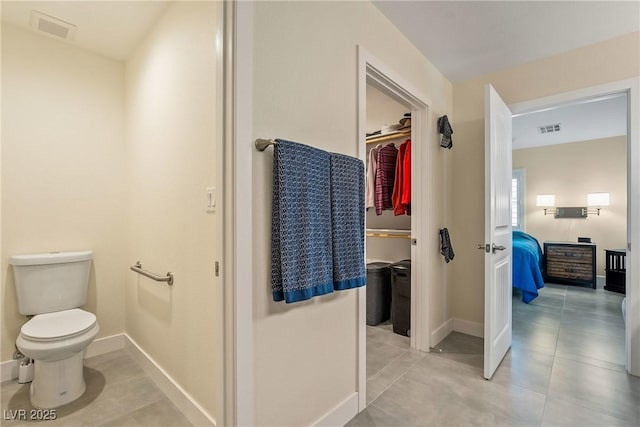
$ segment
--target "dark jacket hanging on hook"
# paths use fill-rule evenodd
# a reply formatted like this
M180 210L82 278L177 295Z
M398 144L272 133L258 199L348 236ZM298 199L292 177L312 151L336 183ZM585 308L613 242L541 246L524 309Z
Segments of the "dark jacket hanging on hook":
M451 243L449 233L447 228L442 228L444 229L440 229L441 245L441 253L444 257L447 264L453 259L455 255Z
M447 114L438 119L437 123L438 127L438 131L442 136L440 145L445 148L452 149L452 139L451 135L453 134L453 130L448 120Z

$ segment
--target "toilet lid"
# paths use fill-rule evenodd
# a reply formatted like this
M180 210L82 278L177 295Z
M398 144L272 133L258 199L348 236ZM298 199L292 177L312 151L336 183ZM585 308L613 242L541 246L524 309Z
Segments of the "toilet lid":
M96 322L96 315L79 309L68 310L37 315L22 326L21 331L23 337L34 340L57 340L78 335L88 330L94 326Z

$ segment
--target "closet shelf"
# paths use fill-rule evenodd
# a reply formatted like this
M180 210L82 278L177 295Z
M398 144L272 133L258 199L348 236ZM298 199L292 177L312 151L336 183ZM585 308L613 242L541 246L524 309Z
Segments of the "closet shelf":
M399 138L410 137L411 135L411 130L401 131L379 136L373 136L366 139L366 144L381 142Z
M369 237L394 238L398 238L411 239L411 230L393 229L371 229L367 228L366 231L366 236Z

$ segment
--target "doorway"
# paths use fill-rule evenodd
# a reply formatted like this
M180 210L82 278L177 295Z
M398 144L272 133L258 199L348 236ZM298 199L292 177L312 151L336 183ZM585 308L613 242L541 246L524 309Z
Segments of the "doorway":
M640 332L638 328L637 310L640 293L638 286L639 271L637 267L640 263L640 252L632 250L640 245L640 231L637 223L632 219L640 217L640 196L637 189L640 172L640 134L638 114L640 108L639 89L637 78L620 81L514 104L509 107L514 115L552 108L573 103L577 101L619 93L627 93L627 147L628 157L627 168L628 172L627 177L627 227L626 282L627 316L625 332L625 370L632 375L640 375L640 355L637 350L640 343Z
M411 211L410 224L404 223L410 226L409 252L411 261L422 260L411 263L410 294L410 347L428 352L430 331L429 324L429 289L424 278L430 267L431 260L427 255L429 246L435 244L435 239L425 233L429 218L426 204L430 196L430 178L424 171L429 170L424 166L429 164L428 151L425 147L428 142L428 125L427 121L429 102L425 97L408 90L399 76L394 75L391 69L371 55L359 45L358 50L358 151L360 159L366 164L367 156L366 134L367 130L367 87L371 87L403 107L405 112L411 112ZM366 346L367 328L366 324L367 290L365 286L358 291L358 405L361 412L366 406Z
M625 333L621 305L624 295L610 290L605 283L606 254L614 250L623 252L627 239L627 103L626 92L593 98L553 108L516 115L513 119L513 174L512 225L522 251L522 238L535 239L549 256L547 262L542 259L541 267L546 273L544 287L537 290L538 295L528 294L530 285L526 280L524 258L514 259L513 346L520 358L523 353L534 351L542 358L551 360L555 356L597 364L605 364L613 369L625 370ZM562 213L567 205L586 207L585 216L566 218ZM607 203L597 202L596 195L605 198ZM556 203L543 202L544 197Z

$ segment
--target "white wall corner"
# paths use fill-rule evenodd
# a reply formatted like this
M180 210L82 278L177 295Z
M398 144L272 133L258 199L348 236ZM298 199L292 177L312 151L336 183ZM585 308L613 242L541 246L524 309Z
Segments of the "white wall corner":
M449 319L443 323L438 327L431 333L431 337L430 344L431 342L431 347L435 347L437 345L450 334L454 331L454 319Z
M216 420L203 408L157 363L130 337L125 334L125 347L129 353L141 366L158 387L185 416L195 426L213 426L217 425Z
M481 338L483 338L484 334L484 325L481 323L469 321L463 319L453 318L453 331Z
M312 424L315 427L328 427L343 426L345 425L358 414L358 393L356 392L351 395L346 399L318 420Z

